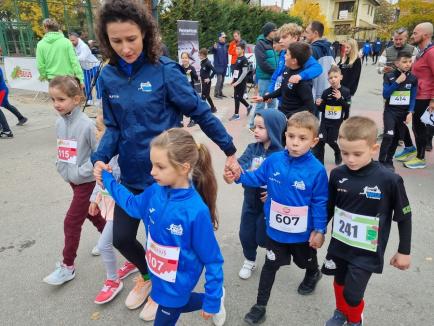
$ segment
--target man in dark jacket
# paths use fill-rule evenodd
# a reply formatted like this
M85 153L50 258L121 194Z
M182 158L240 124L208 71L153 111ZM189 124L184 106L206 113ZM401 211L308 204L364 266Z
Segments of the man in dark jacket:
M279 54L273 49L273 39L278 26L271 22L267 22L262 28L262 34L258 36L254 52L256 59L256 81L258 86L259 96L263 97L268 91L269 85L271 82L271 78L278 65L278 58ZM256 110L265 109L265 103L257 103L249 118L249 127L253 128L253 121ZM274 98L272 102L267 104L268 108L276 108L276 101Z
M214 61L213 63L216 71L217 81L214 92L214 97L222 99L220 98L226 97L222 92L225 77L228 64L228 47L226 43L226 35L224 32L220 32L218 36L219 37L218 42L214 44L214 45L210 50L214 57Z

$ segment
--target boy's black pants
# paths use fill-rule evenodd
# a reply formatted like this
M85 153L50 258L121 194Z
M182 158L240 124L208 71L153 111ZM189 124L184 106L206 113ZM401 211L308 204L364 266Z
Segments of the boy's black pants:
M235 114L239 114L240 103L242 103L246 108L249 107L249 103L244 99L244 95L246 88L246 83L242 83L234 87L234 92L235 110Z
M202 100L206 100L209 104L211 108L213 108L215 107L213 102L210 96L211 84L211 82L207 83L202 80L202 91L201 96Z
M398 145L400 137L405 132L404 125L408 111L386 107L384 111L383 116L384 129L383 138L380 149L379 158L379 162L385 162L392 163L394 155Z

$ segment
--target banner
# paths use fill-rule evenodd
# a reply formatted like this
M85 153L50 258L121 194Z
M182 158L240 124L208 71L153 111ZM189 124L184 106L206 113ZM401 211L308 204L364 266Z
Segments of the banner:
M39 73L37 69L36 58L22 57L4 57L4 63L6 78L10 87L20 89L41 92L48 92L48 81L41 82L39 79Z
M191 65L195 68L198 75L200 71L199 46L198 31L198 21L177 20L178 36L178 61L181 65L181 55L183 52L187 52L189 56Z

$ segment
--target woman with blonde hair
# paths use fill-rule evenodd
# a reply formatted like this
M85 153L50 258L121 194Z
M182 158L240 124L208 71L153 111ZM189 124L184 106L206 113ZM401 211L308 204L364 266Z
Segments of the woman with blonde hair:
M357 42L353 39L349 39L343 43L343 52L338 65L343 75L342 85L350 89L351 96L355 96L354 95L357 89L360 77L361 69L361 61L358 55L358 46Z

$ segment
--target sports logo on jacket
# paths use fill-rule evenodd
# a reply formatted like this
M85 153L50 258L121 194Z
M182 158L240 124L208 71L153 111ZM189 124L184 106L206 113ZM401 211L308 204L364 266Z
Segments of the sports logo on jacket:
M140 90L143 92L152 92L152 84L148 81L146 82L144 82L140 83L140 87L137 89Z
M183 234L183 229L181 224L177 225L173 224L171 224L169 228L166 229L171 232L171 234L179 236L182 236Z
M294 184L292 186L299 190L306 190L305 183L304 184L303 180L301 181L294 181Z
M378 186L372 187L365 186L363 189L363 192L360 193L360 195L364 195L369 199L375 199L379 200L382 198L382 194L381 191Z

